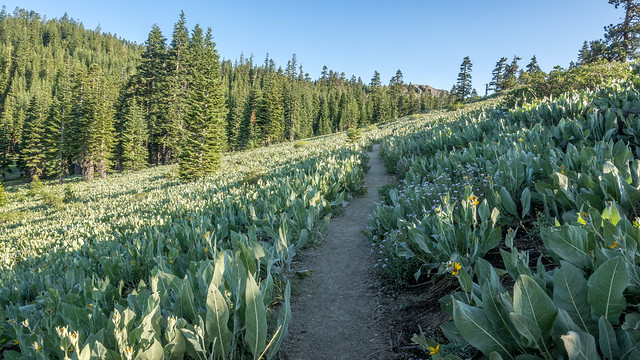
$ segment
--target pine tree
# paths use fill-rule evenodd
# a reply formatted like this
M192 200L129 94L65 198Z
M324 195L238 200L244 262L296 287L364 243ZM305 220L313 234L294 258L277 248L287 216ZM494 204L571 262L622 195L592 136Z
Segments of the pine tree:
M149 125L150 140L149 145L151 157L155 163L167 163L172 161L172 157L177 151L179 140L179 122L174 118L168 116L168 101L170 94L169 60L167 52L166 39L157 24L154 24L149 34L134 81L136 87L134 94L140 98L140 106Z
M46 172L48 176L55 176L61 184L64 176L68 173L69 158L71 153L70 148L74 145L70 143L70 123L72 120L72 104L73 99L69 82L71 77L68 65L64 70L59 71L56 77L54 88L54 99L49 112L45 125L46 130L44 140L46 151Z
M160 146L157 157L153 162L165 164L171 161L172 158L179 156L180 146L183 142L183 122L189 108L187 91L188 85L192 80L192 72L188 59L188 54L190 41L184 12L181 12L179 19L175 24L171 43L168 55L168 68L167 72L169 91L169 97L167 103L167 119L163 132L167 140L159 143Z
M582 48L579 51L578 58L578 62L577 60L578 65L589 63L591 59L591 55L589 49L588 42L584 40Z
M471 80L472 78L471 74L472 68L472 64L468 56L464 58L462 63L460 67L460 71L458 76L458 80L455 89L455 93L458 100L463 101L471 96L472 90L472 84Z
M380 74L376 70L370 84L371 90L371 122L376 123L380 122L384 120L386 116L385 112L384 95L384 90L381 85Z
M48 110L48 104L42 91L37 91L32 98L28 109L24 132L25 137L24 141L22 154L23 160L28 170L29 175L33 178L37 177L42 178L44 173L45 153L45 122Z
M257 117L257 126L259 130L259 135L262 142L267 146L279 142L283 139L284 132L284 109L282 95L276 75L272 73L268 73L264 81L264 86L261 101L258 108Z
M192 33L192 37L189 47L189 59L191 67L193 83L190 88L189 107L189 112L185 120L185 139L180 158L180 173L182 178L189 180L205 176L217 170L225 144L224 123L226 113L218 53L212 40L211 29L208 30L204 39L200 28L197 24Z
M405 89L403 78L403 75L400 69L398 69L395 75L391 79L389 84L390 96L390 116L395 118L399 117L402 111L401 109L402 107L401 102L403 93Z
M257 117L256 114L258 110L258 106L261 101L261 92L257 84L251 87L249 93L245 106L242 120L236 142L236 149L241 150L250 149L255 147L255 137Z
M331 123L329 111L328 101L325 95L320 97L318 118L317 121L317 129L315 135L323 135L331 133Z
M605 38L608 44L611 59L625 62L629 59L634 59L638 57L638 51L640 48L640 1L636 0L609 0L608 3L614 5L616 9L620 7L624 8L625 14L622 23L610 25L604 29L606 30Z
M504 82L506 62L508 60L506 57L502 57L497 63L492 73L492 79L489 85L491 90L497 93L502 91L504 88Z
M541 72L541 69L538 64L536 56L534 55L531 59L530 63L526 66L526 72L529 74L535 74Z
M129 100L120 137L120 141L122 169L136 171L146 168L148 151L146 146L148 139L147 123L145 121L143 115L143 111L138 102L137 98L135 97Z
M518 85L518 73L519 69L518 62L521 58L515 55L510 65L506 65L505 70L504 83L503 90L512 89Z
M105 179L112 156L112 152L115 141L115 110L114 106L115 98L115 90L111 81L102 72L97 64L92 64L85 76L78 76L78 82L76 86L76 96L74 114L72 125L74 136L73 140L77 145L75 152L75 159L80 166L85 181L93 181L94 171L98 171L100 177Z

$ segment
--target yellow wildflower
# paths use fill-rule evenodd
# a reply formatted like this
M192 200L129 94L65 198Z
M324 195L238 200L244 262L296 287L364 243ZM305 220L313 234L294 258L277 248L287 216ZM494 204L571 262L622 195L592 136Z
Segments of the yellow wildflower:
M14 344L14 345L18 345L19 343L20 342L16 339L13 340Z
M522 142L525 140L523 138L519 138L519 141Z
M205 253L208 252L208 248L205 248L204 251Z
M612 249L618 246L618 245L617 241L613 241L615 242L609 247Z
M438 353L439 351L440 344L439 344L437 345L436 346L436 347L429 346L429 355L433 355Z
M457 276L458 276L459 272L460 268L461 270L461 265L457 262L455 262L453 266L453 268L452 275Z
M127 347L124 352L124 354L127 359L131 359L133 354L133 349L131 347Z
M468 198L468 199L470 203L474 206L476 206L480 203L477 197L478 196L473 195Z

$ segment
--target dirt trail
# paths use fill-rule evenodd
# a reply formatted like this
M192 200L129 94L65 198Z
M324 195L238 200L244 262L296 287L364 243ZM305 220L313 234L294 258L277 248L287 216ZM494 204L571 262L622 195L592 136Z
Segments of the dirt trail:
M378 188L390 181L378 153L378 146L374 146L373 151L369 153L371 167L365 179L368 190L366 196L354 199L341 215L331 220L330 227L318 248L306 251L299 259L298 269L314 269L312 276L298 282L296 294L292 301L293 318L289 328L289 334L283 345L280 358L289 360L316 359L393 359L387 327L381 323L380 310L383 297L379 290L379 281L374 274L373 268L374 260L370 253L371 248L361 232L366 226L366 220L375 208L374 202L378 200Z

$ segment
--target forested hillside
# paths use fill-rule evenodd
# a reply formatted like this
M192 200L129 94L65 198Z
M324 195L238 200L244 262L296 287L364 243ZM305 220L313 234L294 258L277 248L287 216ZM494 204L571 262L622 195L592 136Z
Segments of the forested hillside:
M369 83L324 67L320 79L312 80L294 56L283 69L267 56L263 63L242 55L237 61L219 60L212 33L197 25L189 30L185 16L181 13L170 36L166 36L154 25L145 44L139 45L100 31L85 29L82 24L66 15L59 19L48 19L32 11L17 9L10 13L3 10L0 16L0 170L4 179L8 174L35 177L62 177L67 174L82 174L87 181L93 179L95 171L101 177L114 170L138 170L152 164L167 164L189 155L189 133L198 133L193 107L206 107L204 94L197 94L203 87L203 69L213 66L219 69L209 73L210 89L220 92L220 108L216 114L224 120L209 131L209 151L240 150L340 131L439 106L445 101L444 93L434 96L411 85L404 84L400 69L386 87L377 71Z

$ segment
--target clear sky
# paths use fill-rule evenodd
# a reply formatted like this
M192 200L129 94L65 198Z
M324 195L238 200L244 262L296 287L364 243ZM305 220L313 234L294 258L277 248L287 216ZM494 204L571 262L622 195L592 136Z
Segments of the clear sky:
M169 40L180 10L184 10L189 28L198 23L204 27L211 27L221 57L236 60L243 51L247 57L253 53L256 61L261 63L267 53L283 69L293 53L313 79L319 77L323 65L348 76L355 75L368 83L376 69L379 73L386 84L399 68L403 71L405 82L430 85L434 87L449 90L456 80L463 57L469 55L473 64L472 80L479 93L484 95L484 84L489 82L496 62L503 56L511 58L515 55L522 57L520 65L525 66L533 55L537 56L540 66L547 72L557 65L565 67L575 59L584 40L603 38L604 26L619 22L623 10L616 9L605 0L397 0L393 1L359 0L274 0L266 1L228 0L136 1L56 0L3 1L9 12L17 6L37 12L49 18L60 18L65 12L92 30L100 24L103 32L109 32L138 43L145 41L152 24L157 23Z

